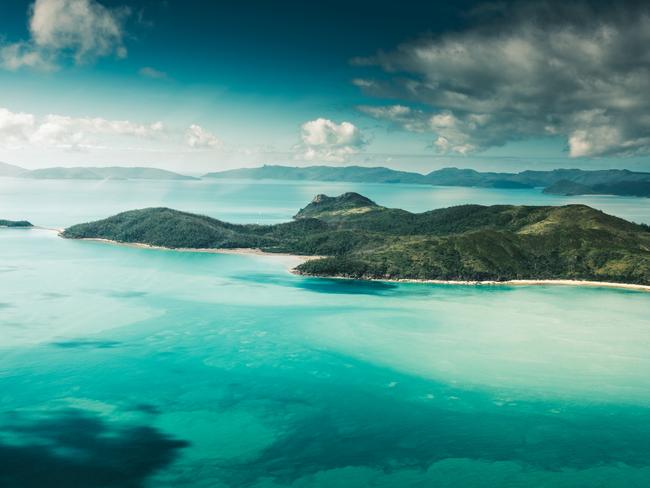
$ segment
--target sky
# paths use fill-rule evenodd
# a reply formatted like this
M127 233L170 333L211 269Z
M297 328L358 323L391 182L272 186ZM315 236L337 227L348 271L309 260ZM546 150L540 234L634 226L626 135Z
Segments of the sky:
M493 170L553 169L558 167L650 169L650 9L646 2L460 1L347 2L152 0L4 0L0 6L0 161L30 168L53 166L142 165L194 173L267 164L311 165L316 164L382 166L425 172L448 166Z

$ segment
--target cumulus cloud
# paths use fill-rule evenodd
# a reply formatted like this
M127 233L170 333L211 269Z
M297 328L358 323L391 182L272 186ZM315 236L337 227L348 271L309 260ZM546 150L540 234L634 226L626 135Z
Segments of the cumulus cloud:
M5 108L0 108L0 145L7 147L20 147L28 145L32 145L73 149L96 144L98 137L109 137L156 138L164 133L165 128L161 121L150 124L140 124L125 120L110 120L102 118L80 118L51 114L44 117L38 118L32 114L13 112Z
M121 59L127 56L127 51L124 45L124 23L130 12L128 8L109 9L95 0L36 0L30 10L31 16L29 22L30 40L0 46L0 65L6 69L14 70L24 67L47 69L53 69L62 57L71 56L77 64L85 63L98 57L114 55Z
M353 155L358 153L367 143L366 139L355 125L345 121L339 124L323 117L303 123L301 127L301 136L302 142L297 148L299 152L298 157L312 161L316 160L334 162L343 162Z
M373 57L354 60L359 65L379 67L390 76L354 80L355 84L371 95L401 99L403 104L384 107L361 107L364 113L393 123L411 131L432 131L435 146L442 151L465 153L482 150L516 140L543 135L565 136L571 157L644 154L650 151L650 13L640 7L600 10L585 3L573 3L565 7L538 2L513 8L507 20L480 23L479 27L406 43L389 52L380 52ZM430 107L425 110L408 109L408 102Z
M215 135L204 129L200 125L192 124L187 130L185 134L185 140L187 145L194 149L208 149L221 147L222 143Z

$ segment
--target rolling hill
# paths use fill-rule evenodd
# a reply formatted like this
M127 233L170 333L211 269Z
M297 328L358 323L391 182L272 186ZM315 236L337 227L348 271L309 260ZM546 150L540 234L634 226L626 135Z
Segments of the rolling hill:
M304 262L296 271L306 275L379 279L505 280L518 279L577 279L650 285L650 227L629 222L583 205L551 206L465 205L418 213L383 207L357 193L347 193L337 197L319 195L296 215L292 222L273 225L240 225L165 208L154 208L129 211L99 221L72 226L63 232L63 237L105 239L126 243L141 243L172 248L258 248L270 252L281 252L325 257Z

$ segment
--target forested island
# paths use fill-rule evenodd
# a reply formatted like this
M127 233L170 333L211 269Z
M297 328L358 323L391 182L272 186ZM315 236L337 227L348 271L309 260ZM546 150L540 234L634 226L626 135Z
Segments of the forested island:
M266 165L261 167L230 170L205 174L204 178L230 179L235 178L285 180L301 180L382 183L393 183L510 189L545 188L546 193L566 195L603 194L646 197L650 196L650 173L614 169L604 170L558 169L548 171L536 171L528 170L517 173L497 172L481 172L471 169L445 168L433 171L427 174L394 170L389 168L352 166L343 167L321 166L296 167L273 165Z
M34 226L31 222L23 220L19 221L15 221L3 219L0 219L0 227L17 228L30 228Z
M368 279L454 280L463 281L550 280L585 280L650 285L650 227L629 222L584 205L550 206L464 205L418 213L384 207L357 193L346 193L337 197L318 195L289 222L275 225L245 225L228 223L212 218L164 208L152 208L128 211L103 220L72 226L62 233L62 237L76 239L100 239L123 243L137 243L174 249L259 249L268 252L320 257L303 263L294 271L306 275Z

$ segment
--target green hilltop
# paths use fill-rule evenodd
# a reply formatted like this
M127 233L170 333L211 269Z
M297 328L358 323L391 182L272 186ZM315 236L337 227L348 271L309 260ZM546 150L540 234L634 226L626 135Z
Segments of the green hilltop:
M552 206L464 205L418 213L384 207L359 194L347 193L337 197L319 195L289 222L275 225L241 225L165 208L153 208L129 211L100 221L76 225L65 230L63 236L69 238L99 238L128 243L141 243L172 248L258 248L270 252L281 252L320 257L303 263L295 271L306 275L383 279L500 280L521 279L579 279L641 284L650 284L650 227L635 224L583 205Z

